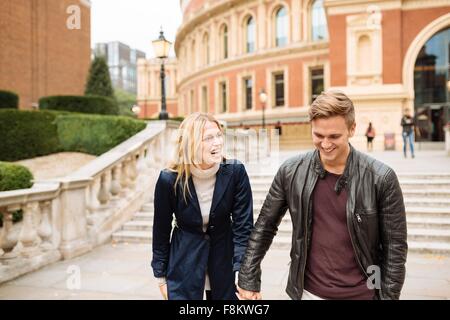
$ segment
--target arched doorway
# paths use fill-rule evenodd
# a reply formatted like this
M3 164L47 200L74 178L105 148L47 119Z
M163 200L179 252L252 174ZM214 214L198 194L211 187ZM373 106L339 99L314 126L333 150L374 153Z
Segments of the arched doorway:
M444 141L445 137L443 128L446 123L450 121L450 27L446 27L436 33L430 38L426 42L421 48L415 61L414 70L414 108L417 127L420 133L415 140L426 141Z

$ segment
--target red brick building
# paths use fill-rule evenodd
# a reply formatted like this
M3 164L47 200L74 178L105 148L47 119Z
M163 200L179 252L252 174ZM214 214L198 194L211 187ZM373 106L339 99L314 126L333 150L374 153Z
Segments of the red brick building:
M90 63L90 1L86 0L0 0L0 90L9 90L18 93L20 98L19 104L21 108L28 109L43 96L61 94L83 94Z
M365 147L365 130L371 121L378 132L374 142L375 150L384 148L384 134L392 133L396 136L397 148L401 146L400 118L404 109L409 108L418 118L422 139L429 141L443 141L443 124L449 120L450 98L450 0L230 0L181 0L183 21L177 33L175 48L177 56L176 81L177 112L172 114L184 115L196 111L208 111L227 122L229 127L262 127L263 119L267 128L282 127L281 147L297 147L310 142L310 128L307 117L308 107L315 96L325 89L334 88L346 92L355 103L356 111L357 131L352 143ZM267 93L267 102L263 104L258 97L262 89ZM151 112L159 112L155 104ZM149 108L143 105L143 112Z

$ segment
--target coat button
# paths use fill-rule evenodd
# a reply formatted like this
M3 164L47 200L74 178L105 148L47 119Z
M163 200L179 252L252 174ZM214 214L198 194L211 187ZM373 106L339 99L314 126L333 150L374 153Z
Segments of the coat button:
M205 240L209 241L210 240L210 236L206 234L204 238Z

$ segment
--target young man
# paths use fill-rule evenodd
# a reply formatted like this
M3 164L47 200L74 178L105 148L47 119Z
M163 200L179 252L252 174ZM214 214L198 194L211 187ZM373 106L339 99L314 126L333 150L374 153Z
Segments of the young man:
M404 157L407 158L407 144L409 143L410 150L411 154L411 157L414 158L414 130L415 124L414 120L411 116L409 109L406 109L403 116L401 120L402 131L403 143L403 147Z
M261 271L261 262L271 244L283 216L289 208L293 226L290 270L286 292L293 299L399 299L405 276L405 265L407 253L407 235L404 202L398 180L393 170L384 164L354 149L348 142L355 132L355 115L353 103L344 93L329 91L323 93L313 102L309 111L313 140L316 150L287 160L280 168L275 177L251 235L239 274L238 287L240 299L260 299Z

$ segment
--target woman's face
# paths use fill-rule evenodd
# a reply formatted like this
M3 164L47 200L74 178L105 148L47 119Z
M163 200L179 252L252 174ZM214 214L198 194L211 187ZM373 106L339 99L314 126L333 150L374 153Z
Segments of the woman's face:
M212 167L216 163L220 163L223 157L222 153L223 145L223 135L221 131L215 122L208 121L205 125L203 130L202 141L202 163L200 166L201 169L207 169Z

